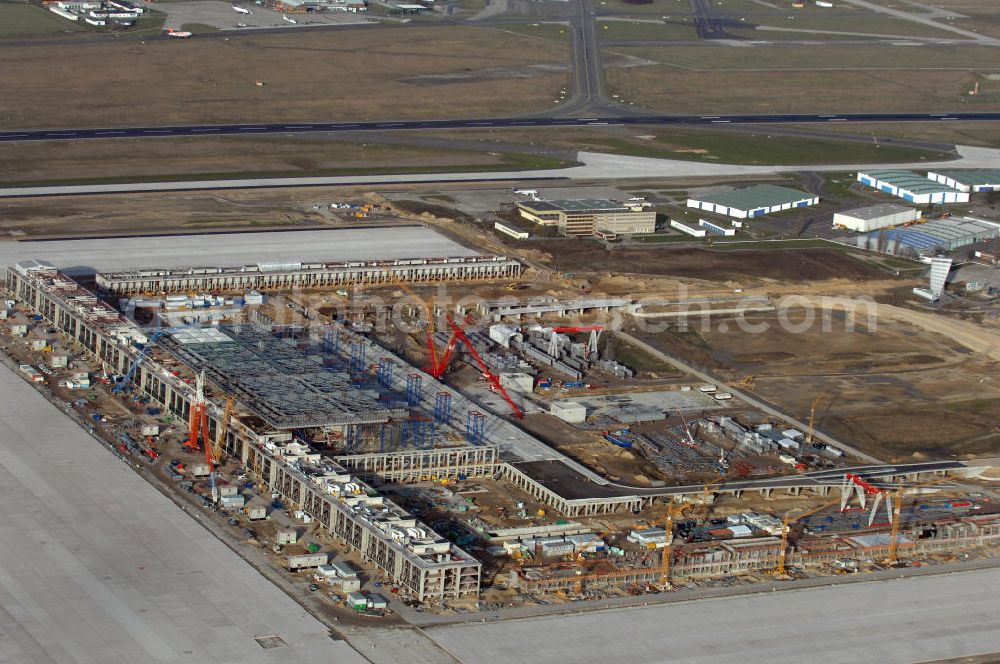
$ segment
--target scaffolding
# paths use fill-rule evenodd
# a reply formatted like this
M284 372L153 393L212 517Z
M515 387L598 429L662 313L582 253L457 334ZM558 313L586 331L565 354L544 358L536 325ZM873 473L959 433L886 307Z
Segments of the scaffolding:
M422 389L422 376L417 373L412 373L407 376L406 389L406 402L410 407L414 407L420 404Z
M383 357L379 359L378 372L378 382L383 388L390 389L392 387L394 363L390 357Z
M467 416L466 437L469 443L475 446L483 445L485 439L485 428L486 418L484 414L478 411L470 410Z
M452 398L450 393L441 391L436 395L434 416L436 421L443 424L448 424L451 418L452 402Z
M417 449L433 449L435 441L435 424L433 420L418 419L414 418L403 422L402 427L401 447L411 447Z
M357 338L352 341L351 348L350 373L352 377L357 377L362 376L366 368L365 347L365 343L363 339Z

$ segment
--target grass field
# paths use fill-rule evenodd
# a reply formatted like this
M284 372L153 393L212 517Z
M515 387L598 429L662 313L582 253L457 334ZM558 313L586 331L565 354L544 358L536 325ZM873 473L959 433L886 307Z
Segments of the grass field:
M85 183L193 179L219 179L243 177L297 177L395 172L433 172L555 168L569 164L546 156L452 150L420 146L349 143L321 138L251 137L180 138L161 139L126 139L110 141L84 141L58 144L40 143L11 143L0 152L0 185L21 185L51 183Z
M684 47L628 48L628 54L664 64L697 70L745 70L750 69L773 70L889 70L896 69L913 70L923 68L934 70L953 68L960 70L1000 70L1000 59L996 48L985 47L944 45L924 46L853 45L849 48L838 46L801 46L795 45L772 48L763 47L741 48L700 48Z
M595 5L599 13L606 13L618 15L648 15L677 17L690 15L692 9L688 0L598 0Z
M641 21L602 20L597 23L599 39L603 41L671 40L697 40L698 36L694 26L690 19L677 19L669 23L661 22L646 22L648 18Z
M1000 37L1000 13L998 13L996 0L934 0L929 4L934 7L955 12L965 17L953 20L950 24L969 30L995 37ZM878 4L890 4L895 8L909 10L906 5L889 0L878 0Z
M835 140L775 136L764 130L752 133L710 130L665 128L661 126L633 126L628 128L586 129L554 128L477 131L465 130L446 133L438 132L433 136L469 139L479 136L486 146L492 141L542 145L552 148L631 155L635 156L708 162L771 165L903 162L948 158L949 154L932 150L919 150L889 146L876 147L874 142L839 142Z
M846 126L838 123L837 126L824 126L823 130L829 133L887 137L987 147L1000 147L1000 123L970 123L948 122L916 123L880 124L853 124ZM815 129L815 126L805 126L806 129Z
M559 23L534 23L530 24L502 26L497 28L502 31L536 38L568 43L571 37L570 29L567 25Z
M902 162L936 158L948 158L946 154L885 146L879 147L871 143L854 143L774 136L766 133L742 134L668 131L662 133L652 140L607 139L597 142L600 151L646 157L678 159L707 162L761 165L861 163Z
M606 68L607 91L644 107L671 113L711 114L732 113L810 112L819 113L855 112L987 110L1000 108L1000 80L981 80L981 93L977 98L966 95L975 77L961 72L924 70L804 70L755 72L749 85L746 71L707 71L679 70L671 66L659 65L627 68Z
M280 33L182 40L74 45L25 46L0 50L0 82L8 72L17 72L17 85L5 85L0 101L0 114L11 127L57 127L134 122L144 124L391 119L488 115L519 112L547 107L567 83L568 48L565 44L515 35L495 29L462 26L385 28L331 32ZM129 67L107 67L104 63L128 61Z
M87 32L86 26L63 18L37 6L19 3L7 2L0 2L0 37L10 37L49 34L68 32Z

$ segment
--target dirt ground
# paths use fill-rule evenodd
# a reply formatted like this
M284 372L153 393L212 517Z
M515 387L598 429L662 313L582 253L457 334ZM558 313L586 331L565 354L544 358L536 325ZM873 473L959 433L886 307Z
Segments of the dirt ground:
M559 271L612 272L629 272L659 275L675 275L695 279L708 279L718 281L742 277L749 277L796 282L814 281L841 277L861 280L885 278L884 273L841 252L823 249L747 251L717 251L694 248L606 249L595 243L583 241L542 240L525 244L548 255L551 266Z
M113 195L22 198L0 200L0 234L31 237L70 234L74 236L155 233L186 233L219 230L282 228L345 224L343 216L311 209L314 204L363 201L367 191L359 188L278 188L265 190L245 190L147 193ZM391 222L393 217L378 218L377 223Z
M335 31L261 34L185 40L163 40L146 42L28 45L0 49L0 86L8 92L0 100L0 115L8 126L20 128L188 123L359 120L381 118L470 117L548 107L567 81L568 48L563 44L472 26L410 27ZM127 61L128 66L106 66Z
M747 315L748 324L767 324L768 330L758 333L742 331L733 320L714 318L704 327L693 325L686 333L672 331L645 338L667 352L677 354L734 382L749 374L756 378L752 392L805 421L816 398L816 427L877 456L901 460L912 459L992 455L1000 454L1000 427L996 424L1000 409L1000 381L995 380L998 364L941 336L909 324L878 319L876 329L868 330L866 320L857 319L855 332L848 332L843 317L832 316L827 332L819 321L804 333L784 328L776 314ZM787 317L794 324L802 321L795 312Z

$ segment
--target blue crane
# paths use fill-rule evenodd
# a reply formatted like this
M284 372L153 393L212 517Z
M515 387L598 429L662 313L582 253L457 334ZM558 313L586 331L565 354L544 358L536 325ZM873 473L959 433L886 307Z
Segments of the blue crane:
M169 331L168 329L161 329L159 319L157 319L157 326L154 332L143 346L133 362L123 376L115 382L112 390L113 394L119 394L130 384L138 368L144 361L159 338Z

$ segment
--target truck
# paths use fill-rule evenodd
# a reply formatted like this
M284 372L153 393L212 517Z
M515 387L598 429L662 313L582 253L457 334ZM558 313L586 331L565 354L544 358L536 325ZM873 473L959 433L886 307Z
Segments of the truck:
M617 431L616 432L604 431L601 435L609 442L624 449L630 449L633 445L632 441L627 439L623 436L623 432Z

